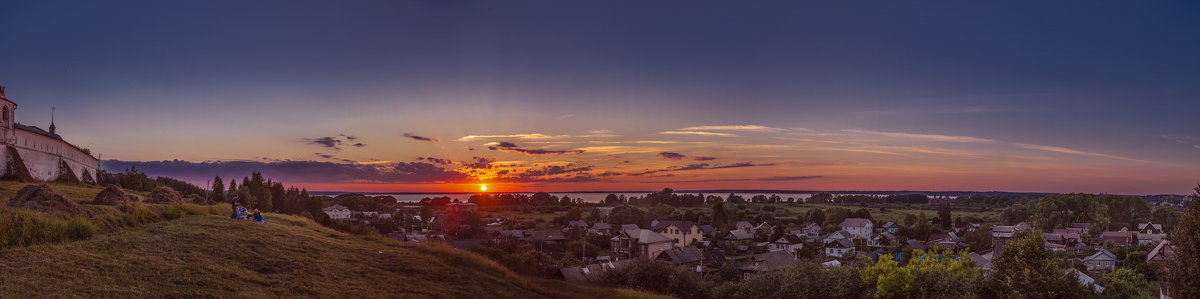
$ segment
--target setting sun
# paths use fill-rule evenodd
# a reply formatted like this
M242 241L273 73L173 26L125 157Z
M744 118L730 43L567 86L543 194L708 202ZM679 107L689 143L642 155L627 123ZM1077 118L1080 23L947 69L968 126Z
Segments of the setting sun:
M487 185L485 184L480 184L480 188L479 186L480 191L482 191L486 192L488 189Z

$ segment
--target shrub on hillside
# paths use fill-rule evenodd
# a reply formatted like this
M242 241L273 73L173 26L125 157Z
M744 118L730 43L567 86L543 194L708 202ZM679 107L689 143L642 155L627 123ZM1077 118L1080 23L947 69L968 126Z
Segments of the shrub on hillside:
M42 184L40 185L28 185L19 190L16 196L10 199L8 203L11 207L23 208L38 211L54 213L61 213L71 215L83 215L83 209L76 203L56 193L47 185Z
M184 203L179 193L170 187L164 186L154 188L146 202L160 204L182 204Z
M66 219L55 215L17 209L0 208L0 248L20 247L43 243L57 243L66 241L90 239L99 229L96 225L80 217Z
M91 204L106 205L128 205L138 203L139 199L118 186L109 184L100 192L96 195Z

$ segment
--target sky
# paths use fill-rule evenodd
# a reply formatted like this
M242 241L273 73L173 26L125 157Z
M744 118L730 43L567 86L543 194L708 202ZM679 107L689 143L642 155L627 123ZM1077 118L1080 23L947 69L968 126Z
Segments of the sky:
M70 142L93 150L113 172L135 165L146 174L171 176L202 184L214 176L241 177L256 170L271 178L315 190L398 192L476 191L484 183L493 191L545 191L698 189L843 190L940 190L1186 194L1200 182L1200 24L1200 4L1188 2L1079 1L925 2L763 1L758 3L691 1L6 1L0 15L0 81L18 104L17 121L46 128L54 105L58 132Z

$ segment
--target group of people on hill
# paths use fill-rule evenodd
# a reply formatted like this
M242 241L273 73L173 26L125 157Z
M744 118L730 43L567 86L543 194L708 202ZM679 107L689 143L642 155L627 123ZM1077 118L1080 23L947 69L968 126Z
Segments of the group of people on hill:
M257 223L265 223L262 216L261 212L257 209L255 209L251 212L245 207L241 205L239 201L239 197L235 195L231 200L232 213L231 218L236 219L247 220L251 220Z

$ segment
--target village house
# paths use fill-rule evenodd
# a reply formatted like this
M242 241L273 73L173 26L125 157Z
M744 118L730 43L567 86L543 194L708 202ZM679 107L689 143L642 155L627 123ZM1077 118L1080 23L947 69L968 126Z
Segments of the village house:
M1122 245L1130 245L1135 243L1135 233L1126 231L1107 231L1100 234L1102 235L1097 240L1097 244L1102 244L1105 242L1111 242L1115 244Z
M1116 269L1118 258L1115 254L1104 249L1099 249L1096 253L1083 259L1083 262L1086 266L1088 271L1111 271Z
M1052 243L1048 242L1044 242L1043 246L1049 250L1053 252L1062 252L1066 250L1067 250L1067 246L1062 244Z
M522 239L523 240L534 244L537 248L542 249L546 246L565 246L566 238L561 230L557 229L550 229L548 230L526 230Z
M601 275L605 272L625 267L633 264L636 260L630 259L628 260L605 262L577 267L566 267L559 270L558 275L567 281L579 283L595 283L602 282Z
M724 256L716 252L705 252L693 246L678 247L665 250L658 254L655 260L661 262L676 265L701 266L711 268L719 268L724 262Z
M610 234L612 230L612 226L610 224L602 222L598 222L593 224L588 230L590 232L594 234L601 234L605 235Z
M1077 270L1077 269L1072 268L1065 270L1065 274L1069 275L1073 274L1077 277L1079 284L1086 287L1090 285L1090 288L1093 292L1098 294L1103 292L1105 288L1097 284L1095 279Z
M846 218L839 226L845 231L857 238L868 240L872 239L873 229L873 224L870 219L858 218Z
M1091 224L1089 223L1072 223L1069 227L1069 228L1078 229L1080 234L1082 235L1091 233L1090 232Z
M738 230L752 234L753 234L754 228L754 227L750 222L746 221L739 221L735 223L736 230Z
M975 268L985 273L991 272L992 268L991 263L991 259L989 258L974 252L970 252L967 256L975 262Z
M1138 224L1138 229L1139 233L1150 234L1163 234L1165 233L1161 224L1156 224L1152 222L1147 222L1149 223Z
M810 239L816 239L820 236L821 232L821 227L811 222L807 224L800 230L795 230L791 231L792 234L806 237Z
M703 239L703 233L700 228L695 222L687 221L674 221L658 220L653 225L652 230L674 240L676 247L682 247L692 245L693 242Z
M751 233L740 230L730 230L726 235L721 238L725 246L732 246L737 245L748 242L753 241L754 235Z
M1009 226L997 225L992 227L992 237L997 238L1004 239L1011 238L1015 235L1017 231L1014 226Z
M1078 231L1069 229L1054 229L1052 233L1060 235L1063 241L1061 244L1067 245L1071 245L1083 242L1082 241L1081 235Z
M756 238L764 240L770 238L774 233L774 229L775 227L765 222L763 222L754 228L754 234Z
M959 233L967 232L971 232L976 230L982 226L977 223L960 222L955 224L953 228L954 232Z
M822 237L821 238L822 242L826 244L834 242L840 240L850 240L854 238L854 236L848 232L843 230L838 231L834 232Z
M899 226L898 224L889 221L880 227L881 231L885 232L894 233L898 230Z
M799 250L803 248L804 238L800 236L794 235L785 235L778 239L774 241L770 244L769 251L784 251L795 254Z
M567 225L568 230L569 229L578 229L582 231L587 231L589 225L586 221L580 220L576 220L574 221L569 221Z
M631 229L620 231L616 236L611 239L611 246L614 256L620 259L624 259L640 257L654 258L661 252L673 248L675 243L673 239L664 236L651 230L643 229Z
M855 247L854 243L850 240L846 239L840 239L833 242L827 243L824 248L824 255L832 257L846 257L853 256L855 251Z
M797 262L797 260L794 255L781 251L752 255L746 263L736 269L741 272L743 280L748 279L755 274L779 270Z
M323 211L326 214L332 219L337 220L346 220L351 219L352 211L346 207L336 204L329 207L324 208Z
M969 246L959 241L958 237L953 233L948 234L931 234L926 243L926 247L937 251L956 250L964 249Z
M1172 259L1174 254L1173 245L1171 245L1169 240L1164 240L1157 245L1147 256L1147 262L1157 265L1160 270L1166 267L1168 262Z
M711 225L701 225L700 227L705 237L711 238L715 238L719 231L718 229Z
M1160 242L1166 238L1167 234L1143 233L1134 233L1136 236L1136 244L1140 245L1153 244Z
M641 227L636 224L623 224L620 226L620 230L641 229L639 228Z

